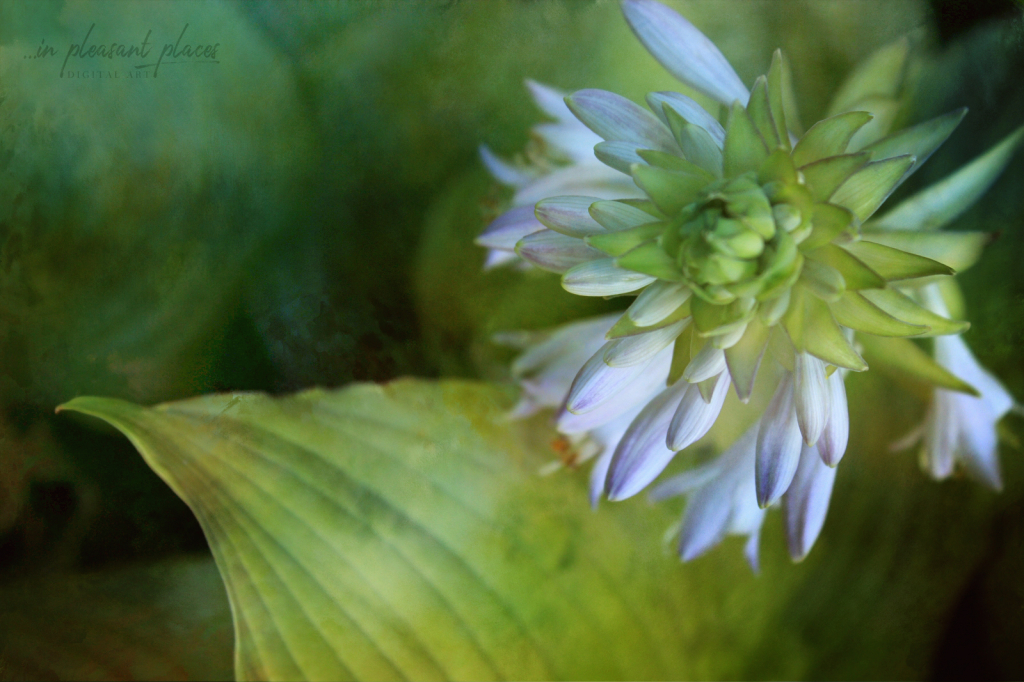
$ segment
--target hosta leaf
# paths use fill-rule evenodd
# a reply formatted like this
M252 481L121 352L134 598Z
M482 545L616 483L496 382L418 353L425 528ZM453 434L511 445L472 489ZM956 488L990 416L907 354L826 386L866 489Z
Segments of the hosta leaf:
M864 349L864 354L871 362L872 366L893 375L924 383L933 386L978 396L977 390L942 367L930 355L909 339L901 338L886 338L878 336L865 335L858 337Z
M764 141L746 110L738 102L733 104L729 117L723 153L724 159L723 166L725 175L729 179L750 171L757 171L768 155L768 150Z
M983 232L962 232L894 230L890 231L864 231L863 241L875 243L934 260L959 273L974 265L980 257L985 247L995 239L994 234Z
M952 275L955 271L940 262L877 243L866 241L860 241L847 244L842 247L868 266L887 281L902 280L937 275Z
M932 185L902 202L873 223L876 227L888 229L936 229L951 221L972 205L992 184L1012 157L1024 137L1024 127L1020 127L982 155L943 180Z
M794 162L798 166L803 166L825 158L844 154L854 134L871 120L872 116L865 112L854 111L845 113L820 121L812 126L797 144L792 153Z
M915 159L911 156L900 156L880 161L869 163L849 177L830 197L830 202L848 208L862 221L870 217L903 180L908 170L913 164Z

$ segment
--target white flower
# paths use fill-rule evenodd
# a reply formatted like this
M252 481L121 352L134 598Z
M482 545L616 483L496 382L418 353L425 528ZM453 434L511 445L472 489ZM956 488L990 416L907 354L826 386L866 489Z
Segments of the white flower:
M935 338L935 359L942 366L977 390L981 397L939 388L935 390L922 427L898 445L908 446L922 439L922 465L935 478L940 480L951 476L958 465L974 478L997 490L1002 486L998 456L997 422L1014 406L1013 398L1001 383L980 365L960 336L956 335ZM931 285L922 292L927 307L938 314L949 314L937 286Z
M653 0L623 0L623 10L630 27L655 58L683 83L731 108L726 127L687 96L667 91L647 95L649 110L609 91L581 90L562 100L554 90L530 83L537 105L559 122L533 131L567 166L514 168L482 149L483 158L498 179L518 188L512 206L477 241L492 250L488 263L507 262L516 254L537 267L562 274L562 288L580 296L636 296L624 314L571 324L530 345L512 367L525 392L520 413L551 406L558 429L578 449L576 462L599 454L591 475L591 500L631 498L655 480L678 452L703 439L720 415L731 385L741 403L749 401L765 354L780 380L760 421L713 463L688 472L658 488L655 495L690 494L679 544L683 560L697 556L731 533L748 535L747 557L757 567L757 539L766 508L782 503L790 553L798 561L810 550L823 526L837 467L847 448L850 426L844 379L847 371L867 371L860 344L884 348L894 338L917 350L905 337L958 333L965 325L945 318L948 310L930 312L897 288L952 274L979 258L986 235L906 230L920 224L938 226L980 196L1024 137L1024 127L964 169L877 219L873 216L897 186L950 135L964 114L963 109L888 136L885 120L863 135L871 115L859 109L869 98L865 83L888 76L854 74L833 101L834 114L798 137L787 128L781 52L749 91L717 48L682 16ZM955 459L997 486L994 423L1008 408L1007 393L975 363L958 337L936 340L936 359L983 388L981 399L938 389L926 439L935 475L947 475ZM895 101L901 86L906 43L888 47L885 63L899 64L885 89ZM906 363L912 372L953 389L959 385L927 359Z
M546 228L534 217L534 205L542 199L562 195L583 195L598 198L620 198L641 196L640 192L629 178L602 163L595 157L594 148L602 140L574 116L564 102L565 93L528 79L525 84L538 108L555 121L536 125L531 131L539 149L533 153L532 164L521 167L510 163L495 155L485 144L480 147L480 156L491 175L500 183L515 189L510 208L491 223L476 240L477 244L488 249L484 269L506 264L524 264L516 255L515 246L522 238Z

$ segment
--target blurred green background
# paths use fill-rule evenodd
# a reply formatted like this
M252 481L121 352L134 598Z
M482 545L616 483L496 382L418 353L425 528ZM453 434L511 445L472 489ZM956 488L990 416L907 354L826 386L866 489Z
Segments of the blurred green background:
M47 645L58 646L53 618L83 623L107 617L113 645L93 651L150 652L151 668L106 667L110 676L230 675L230 629L216 589L200 626L180 584L204 575L205 541L192 515L121 437L92 423L52 414L54 406L78 395L108 395L146 404L224 390L288 391L410 375L503 378L505 354L487 341L497 329L540 327L613 306L564 294L551 274L479 271L484 255L471 241L509 196L480 167L479 143L511 157L527 143L529 126L541 120L522 83L528 77L566 89L601 86L641 102L644 92L678 87L631 36L615 2L538 0L275 2L2 2L0 7L0 593L6 595L0 626L38 631L37 669L0 667L0 676L46 676ZM885 444L918 421L924 406L880 377L850 382L854 435L820 544L799 570L819 574L825 587L776 604L778 630L764 633L762 649L741 652L750 676L777 674L790 639L815 652L814 676L961 679L1024 677L1024 472L1019 447L1003 446L1006 490L996 496L960 480L935 485L923 479L909 453L889 455ZM822 114L832 91L857 60L907 31L922 37L905 116L911 123L967 105L971 112L951 139L900 191L901 197L943 177L1024 122L1024 22L1017 2L851 0L672 2L720 47L747 83L766 69L775 46L788 54L805 124ZM982 202L951 227L1000 232L981 263L962 277L973 327L965 338L1015 395L1024 398L1024 162L1017 158ZM76 71L120 71L121 77L59 77L67 47L82 40L92 23L91 44L174 41L184 25L195 42L219 43L219 64L163 64L157 79L128 80L131 59L70 61ZM861 667L835 667L831 651L845 646L839 621L868 622L903 622L928 654L905 661L882 640L859 637ZM841 605L829 601L846 574L874 571ZM942 620L915 627L904 610L932 600ZM915 575L941 575L942 594L916 594ZM895 509L919 519L910 533L885 527ZM184 660L196 636L221 653ZM1024 438L1022 420L1012 416L1003 423L1009 440ZM110 586L125 582L151 586L125 596ZM31 60L45 40L58 55ZM729 542L717 554L739 551Z

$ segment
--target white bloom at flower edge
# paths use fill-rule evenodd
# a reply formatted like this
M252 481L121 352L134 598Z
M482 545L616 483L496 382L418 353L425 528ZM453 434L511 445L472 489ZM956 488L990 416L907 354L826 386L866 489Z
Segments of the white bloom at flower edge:
M960 335L935 338L935 358L938 363L976 389L981 397L943 389L935 389L923 426L896 446L908 446L922 439L922 466L935 478L940 480L951 476L958 464L969 474L997 491L1002 487L998 454L997 422L1014 406L1013 398L997 379L980 365ZM938 287L931 285L922 292L926 307L939 314L948 314Z
M631 179L600 162L594 154L594 147L601 139L575 117L564 102L565 93L528 79L526 85L537 107L555 121L535 125L531 131L541 150L542 158L534 159L531 165L521 167L501 159L484 144L479 148L481 160L496 181L515 190L510 209L493 221L476 239L476 244L488 249L484 269L513 263L528 266L515 253L515 245L521 238L546 229L534 216L534 204L543 199L561 195L582 195L607 199L638 197L642 195Z

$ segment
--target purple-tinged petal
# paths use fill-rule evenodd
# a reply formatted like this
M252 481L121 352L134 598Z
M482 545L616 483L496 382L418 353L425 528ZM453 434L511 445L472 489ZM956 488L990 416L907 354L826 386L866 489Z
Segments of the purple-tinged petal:
M805 445L802 450L798 467L785 498L784 507L785 523L789 553L794 560L799 561L805 557L815 542L823 526L828 508L837 469L826 465L815 447Z
M526 236L517 243L516 252L519 256L540 268L551 272L562 273L580 264L607 257L604 253L589 246L580 239L567 236L549 229L545 229Z
M522 187L534 181L534 177L530 174L505 161L492 152L486 145L481 145L478 149L481 159L487 169L496 180L502 184L518 188Z
M615 339L606 351L604 360L610 367L622 367L634 365L645 361L674 342L690 323L690 317L673 324L651 331L621 338Z
M539 222L534 215L533 207L522 206L510 209L491 222L480 235L476 237L475 242L478 246L510 252L514 252L516 244L524 237L544 229L544 225Z
M601 199L585 196L557 196L545 199L537 203L535 210L536 219L552 230L571 237L581 238L588 235L605 233L607 230L594 220L589 211L590 206Z
M631 28L650 53L674 76L684 83L726 105L730 105L737 99L745 106L749 98L749 92L725 57L709 39L688 21L673 10L653 0L624 0L623 12Z
M696 384L691 384L675 412L667 432L666 445L670 450L677 451L687 447L706 435L719 416L730 384L729 372L723 371L719 376L713 392L710 403L705 403Z
M690 298L692 291L684 284L658 281L644 289L626 311L628 318L638 326L651 326L663 320L674 312Z
M849 422L848 405L842 370L837 369L828 380L830 393L830 407L828 421L817 444L817 448L825 464L835 468L845 453L848 444L849 432Z
M646 97L648 105L666 126L670 126L668 118L664 111L664 105L670 107L685 120L706 130L720 150L724 145L725 135L725 129L718 121L694 100L680 93L668 91L649 93Z
M614 258L603 258L579 265L566 272L562 278L562 287L571 293L582 296L611 296L634 292L656 281L654 277L616 267Z
M698 383L717 375L726 370L727 365L724 351L715 347L710 343L706 343L689 362L682 376L683 380L692 383Z
M675 454L665 446L665 435L673 413L680 400L689 387L682 381L663 391L645 406L631 424L620 441L613 457L606 484L606 491L610 500L619 501L637 494L659 475Z
M671 133L652 113L620 95L606 91L594 89L586 89L577 92L567 98L566 102L572 112L588 127L605 140L634 143L643 148L679 154L680 150Z
M631 167L635 164L647 165L647 162L642 159L637 152L638 148L637 143L617 141L611 142L605 141L594 145L593 152L597 159L609 167L627 175L632 175Z
M586 195L602 199L641 198L643 193L629 177L608 167L595 158L588 162L583 162L560 168L520 188L514 196L512 201L514 205L532 205L546 198L565 195Z
M757 440L757 451L755 470L755 480L758 504L764 509L779 499L789 487L799 462L802 440L794 404L793 377L787 372L779 384L762 418Z
M637 411L665 388L672 357L671 347L657 355L637 378L619 391L614 400L610 400L583 414L575 414L562 407L556 417L556 425L559 431L566 434L572 434L601 429L633 410Z
M816 444L824 429L829 418L831 393L825 369L825 363L817 358L806 353L797 353L795 358L794 387L795 408L798 422L805 443L809 445Z
M564 99L568 92L540 83L531 79L526 79L525 83L537 107L550 117L560 121L571 121L575 120L571 112L565 104Z

